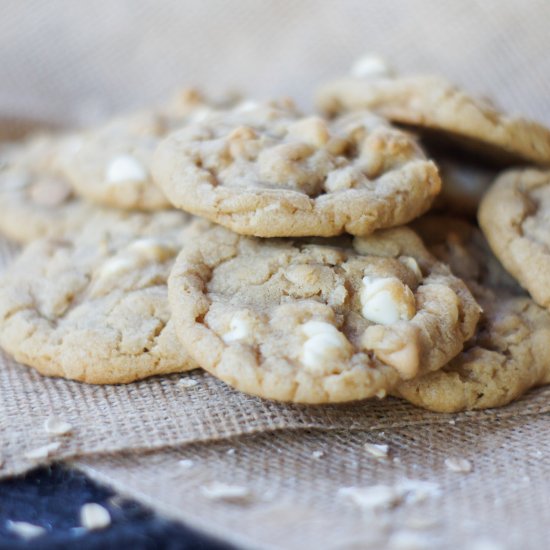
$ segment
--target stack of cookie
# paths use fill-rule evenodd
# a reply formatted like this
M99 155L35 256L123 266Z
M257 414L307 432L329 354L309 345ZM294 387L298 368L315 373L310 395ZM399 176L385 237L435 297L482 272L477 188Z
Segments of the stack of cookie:
M318 114L304 115L288 100L265 102L226 100L214 102L189 89L157 108L116 119L99 128L57 136L36 136L22 144L6 144L0 151L0 230L27 247L0 279L0 345L17 360L45 374L94 383L125 383L149 376L201 368L241 391L271 399L320 404L396 395L438 412L491 407L507 403L535 385L550 382L550 293L543 281L550 276L548 221L550 173L529 167L497 173L511 165L550 164L550 130L535 123L503 114L487 102L472 98L440 78L394 77L380 60L368 57L355 66L353 76L324 85L317 93ZM490 246L472 219L480 203L479 220Z

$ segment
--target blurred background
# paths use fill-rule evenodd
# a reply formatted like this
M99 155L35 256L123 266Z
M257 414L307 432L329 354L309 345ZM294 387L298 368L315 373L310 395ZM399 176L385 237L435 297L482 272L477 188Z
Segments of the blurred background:
M550 122L550 2L546 0L333 0L2 0L0 20L0 118L37 118L48 121L87 124L114 112L157 101L182 85L199 85L215 96L231 89L262 98L291 95L306 109L311 103L312 92L320 81L344 74L355 58L370 51L383 55L402 73L438 72L480 94L494 96L505 108Z

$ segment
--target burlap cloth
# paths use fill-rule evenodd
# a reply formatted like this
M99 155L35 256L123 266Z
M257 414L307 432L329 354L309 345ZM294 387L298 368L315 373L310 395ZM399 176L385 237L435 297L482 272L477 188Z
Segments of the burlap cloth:
M550 518L549 446L547 442L550 389L538 389L516 403L501 410L439 416L394 400L322 408L278 405L242 395L199 372L115 387L94 387L66 381L46 379L0 355L0 476L11 476L45 460L64 459L163 512L244 546L278 548L542 548L547 546L546 526ZM55 126L88 123L119 110L155 101L182 84L200 84L215 94L234 88L259 97L291 95L307 108L317 82L343 73L354 58L365 51L376 51L391 58L399 70L438 71L476 92L494 96L505 107L550 123L550 33L550 4L544 1L393 1L367 3L360 0L321 1L257 1L97 0L93 3L70 0L1 1L0 5L0 137L22 133L37 120ZM340 487L402 484L404 478L436 481L439 491L419 503L401 502L388 512L366 513L338 494ZM210 500L202 492L213 480L247 487L252 494L246 503L231 504ZM49 437L44 430L44 420L53 414L74 426L71 436ZM473 471L467 474L448 471L443 461L460 455L471 459ZM362 448L365 442L388 443L392 455L386 460L375 460ZM26 459L27 453L57 440L60 444L47 459ZM17 248L0 240L0 265L5 266ZM182 457L194 461L189 470L177 465ZM186 389L179 381L190 377L198 383Z

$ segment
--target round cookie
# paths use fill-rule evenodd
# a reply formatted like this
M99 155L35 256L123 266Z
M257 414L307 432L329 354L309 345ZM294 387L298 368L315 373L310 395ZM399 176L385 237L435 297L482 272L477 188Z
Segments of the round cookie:
M483 198L478 215L481 227L493 251L505 267L531 295L539 305L550 309L550 172L532 169L507 171L498 178Z
M503 113L485 99L472 97L443 78L434 76L387 77L378 70L371 74L367 73L362 76L352 76L327 83L318 90L316 101L318 108L325 114L332 115L355 110L368 109L394 122L419 128L439 141L445 138L454 144L482 155L496 162L510 164L525 163L550 164L550 129L530 120Z
M164 106L159 107L149 112L145 111L119 117L99 127L75 136L66 151L62 153L60 160L64 172L79 195L94 202L107 206L125 209L156 210L168 208L170 204L162 192L155 184L150 173L150 166L153 153L161 139L170 132L184 125L195 116L203 116L208 109L224 105L207 101L195 90L184 90Z
M44 374L98 384L126 383L153 375L189 370L196 366L178 343L170 317L166 282L175 257L185 240L186 215L178 212L165 212L154 215L109 212L97 214L91 218L77 238L43 239L30 244L15 262L8 267L0 280L0 345L18 361Z
M356 235L366 235L376 230L406 223L427 210L441 187L436 165L427 160L413 137L388 125L385 121L367 112L355 113L330 122L317 117L303 117L287 106L264 104L246 109L234 109L191 125L171 135L159 145L153 161L153 176L176 207L201 216L241 234L265 237L288 236L334 236L346 232Z
M455 218L427 218L414 225L420 235L426 238L429 248L440 260L449 263L454 273L466 281L476 299L482 307L483 312L474 336L465 346L464 350L440 370L400 384L394 392L416 405L439 412L453 412L502 406L517 398L534 386L550 382L550 312L536 305L504 270L491 253L487 244L480 232L471 225Z
M169 296L178 338L193 358L207 371L241 391L271 399L304 403L334 403L384 395L400 381L439 368L462 349L463 342L472 336L479 314L479 308L464 284L428 253L417 236L407 228L391 229L366 238L298 241L253 238L238 235L220 226L204 228L204 221L197 238L178 257L169 280Z
M26 243L41 237L59 235L79 225L91 215L93 208L76 197L69 183L60 171L55 160L56 154L64 139L56 136L38 136L23 144L5 144L0 153L0 231L10 238L20 243Z

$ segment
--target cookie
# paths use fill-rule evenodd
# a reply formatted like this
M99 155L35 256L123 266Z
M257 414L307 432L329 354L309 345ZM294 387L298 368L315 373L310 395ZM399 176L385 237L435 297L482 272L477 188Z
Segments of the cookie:
M62 139L54 136L33 137L29 142L22 144L5 144L0 152L0 231L8 237L20 243L26 243L41 237L59 235L79 225L91 214L92 208L74 195L72 188L55 163L55 156Z
M30 244L16 261L7 268L0 280L0 346L18 361L44 374L97 384L125 383L158 374L189 370L196 366L178 343L170 317L166 282L175 257L185 239L186 215L178 212L159 213L154 216L111 212L107 214L99 213L90 219L77 238L43 239Z
M399 384L395 393L416 405L439 412L454 412L503 406L520 396L532 387L550 382L550 312L534 303L505 271L493 255L479 230L457 218L432 218L415 225L420 234L427 239L430 250L442 261L449 263L453 271L466 281L476 299L483 308L483 313L473 338L467 342L463 351L439 371Z
M288 105L261 104L247 109L238 108L189 126L171 135L159 145L153 161L154 177L172 203L177 207L222 225L240 234L266 237L289 236L334 236L346 232L356 235L367 235L378 229L404 224L426 211L439 191L440 181L435 165L427 159L413 137L390 126L383 120L366 112L357 113L328 122L318 117L303 117Z
M335 403L383 395L400 381L440 367L461 350L463 343L473 334L480 310L464 284L428 253L417 236L407 228L387 230L369 237L311 240L260 239L238 235L220 226L200 227L199 236L178 257L169 280L169 298L178 337L191 356L207 371L241 391L271 399L304 403Z
M372 67L366 64L363 72L356 72L356 76L352 76L327 83L318 90L316 101L318 108L326 114L332 115L355 110L368 109L392 121L423 130L427 136L435 137L438 142L444 139L496 162L509 164L524 163L550 164L550 130L533 121L503 113L487 100L472 96L440 77L431 76L392 77L383 74L379 66Z
M74 137L61 162L64 172L79 195L101 205L125 209L156 210L168 208L170 204L162 192L155 184L151 177L150 168L153 153L160 140L168 133L185 124L195 116L199 116L211 106L218 105L205 99L195 90L184 90L164 106L148 111L139 112L119 117L98 128L90 130Z
M479 210L479 223L493 251L505 267L531 295L536 302L543 307L550 308L550 172L532 169L525 170L512 170L504 173L498 178L484 197Z

